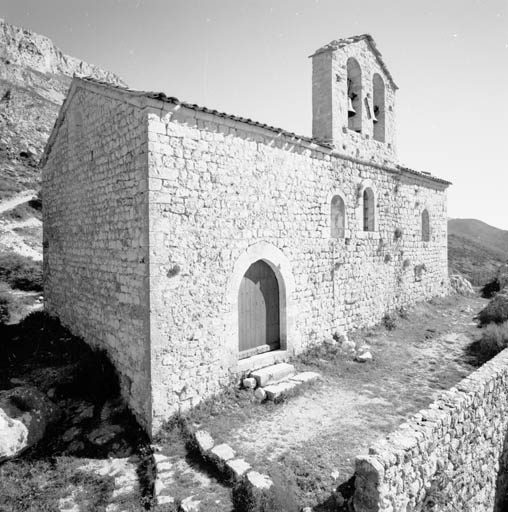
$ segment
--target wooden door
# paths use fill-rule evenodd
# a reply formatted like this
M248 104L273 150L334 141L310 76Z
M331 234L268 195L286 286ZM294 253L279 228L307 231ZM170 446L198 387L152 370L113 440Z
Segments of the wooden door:
M247 357L259 353L280 348L280 323L279 300L279 288L276 276L268 264L260 260L250 266L242 279L239 292L238 307L239 337L239 345L240 357Z

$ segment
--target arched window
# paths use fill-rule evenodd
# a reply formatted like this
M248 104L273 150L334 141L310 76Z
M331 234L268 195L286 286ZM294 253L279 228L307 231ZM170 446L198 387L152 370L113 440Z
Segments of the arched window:
M363 231L375 231L375 198L373 190L369 187L363 191Z
M357 61L353 58L349 58L347 62L347 87L348 109L348 128L357 132L361 132L362 124L362 102L361 69Z
M330 236L333 238L343 238L345 235L345 205L343 200L340 195L334 195L331 200L330 207L331 233Z
M426 242L430 241L430 227L429 214L427 209L424 209L421 216L422 232L422 241Z
M385 142L385 86L382 77L376 73L373 77L373 115L374 113L373 122L373 138L378 141Z

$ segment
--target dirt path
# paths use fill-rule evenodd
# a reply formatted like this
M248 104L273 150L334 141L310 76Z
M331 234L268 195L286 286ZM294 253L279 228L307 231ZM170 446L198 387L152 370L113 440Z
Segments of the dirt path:
M0 214L12 209L19 205L28 201L36 195L36 191L32 190L24 191L11 198L4 200L0 202Z
M8 217L4 218L0 218L0 252L15 252L38 261L42 260L42 223L40 219L35 217L31 217L19 220L14 220ZM0 203L0 214L8 212L30 200L33 197L35 192L24 192L14 197Z
M302 492L300 498L306 505L313 505L325 499L337 484L346 480L354 473L354 457L367 452L368 448L377 438L382 437L393 430L412 414L429 405L442 390L450 388L474 370L463 350L473 339L476 329L473 317L485 303L484 299L474 298L452 297L429 304L421 304L412 310L407 319L399 319L395 330L389 331L383 327L357 333L354 337L357 344L368 344L374 360L366 363L359 363L342 354L331 359L324 354L304 363L297 364L300 369L318 371L324 376L321 384L311 387L303 394L277 406L267 405L247 407L209 419L207 426L215 436L221 437L257 468L271 473L276 467L283 468L285 473L292 471Z

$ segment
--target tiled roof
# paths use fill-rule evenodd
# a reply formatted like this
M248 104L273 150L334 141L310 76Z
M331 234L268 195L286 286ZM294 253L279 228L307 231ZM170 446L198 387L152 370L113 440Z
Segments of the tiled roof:
M107 83L88 77L81 77L78 79L88 82L105 86L125 92L135 96L144 97L182 106L192 110L208 113L220 117L229 119L234 121L246 123L258 127L292 138L319 145L333 150L333 145L325 143L317 139L310 137L298 135L292 132L247 118L222 112L195 104L184 102L173 96L168 96L162 92L140 91Z
M334 40L315 51L311 57L313 56L327 51L340 49L348 45L362 41L366 41L377 59L382 69L395 89L399 89L382 58L382 54L377 48L376 44L373 38L370 34L363 34L361 35L353 36L336 40Z
M168 96L162 92L141 91L132 89L126 87L100 81L96 79L88 77L78 77L74 76L74 81L82 82L99 85L106 88L116 90L127 95L143 98L147 98L184 107L196 111L203 112L223 118L252 125L292 139L296 142L300 141L303 142L317 145L327 150L334 150L334 146L314 138L300 135L275 127L246 118L229 114L195 104L184 102L173 96ZM416 171L396 164L392 167L363 160L336 153L338 157L353 161L374 166L392 172L403 172L416 175L440 183L449 185L450 182L433 176L429 173ZM52 145L55 134L63 120L63 111L66 108L69 98L66 99L49 139L42 157L41 158L41 165L44 165Z

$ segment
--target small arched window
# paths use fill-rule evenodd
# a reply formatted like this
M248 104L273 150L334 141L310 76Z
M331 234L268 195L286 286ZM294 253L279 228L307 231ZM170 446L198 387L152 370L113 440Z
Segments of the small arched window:
M381 142L385 142L385 86L382 77L376 73L373 77L373 115L374 113L373 122L373 138Z
M430 227L429 214L427 209L424 209L421 216L422 232L422 241L426 242L430 241Z
M330 236L333 238L343 238L345 235L345 205L343 200L340 195L334 195L331 200L330 207L331 233Z
M347 110L348 120L348 128L357 132L361 132L362 126L362 97L361 74L361 69L355 58L349 58L347 62L347 94L348 106Z
M369 187L363 191L363 231L375 231L375 198L373 190Z

